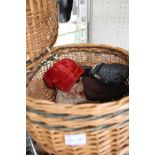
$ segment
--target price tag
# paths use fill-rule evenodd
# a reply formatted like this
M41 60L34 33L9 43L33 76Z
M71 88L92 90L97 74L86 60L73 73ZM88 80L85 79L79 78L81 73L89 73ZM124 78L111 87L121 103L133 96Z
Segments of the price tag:
M86 135L84 134L79 134L75 135L65 135L65 144L71 146L84 145L86 144Z

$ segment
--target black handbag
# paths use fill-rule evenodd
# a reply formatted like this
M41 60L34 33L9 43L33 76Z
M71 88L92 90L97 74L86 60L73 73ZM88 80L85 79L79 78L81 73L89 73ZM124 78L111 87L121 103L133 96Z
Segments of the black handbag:
M100 64L99 64L94 67L93 68L90 72L91 75L99 80L103 83L105 84L106 83L117 84L124 83L128 82L129 74L129 67L126 65L114 63L112 64L108 64L102 63Z

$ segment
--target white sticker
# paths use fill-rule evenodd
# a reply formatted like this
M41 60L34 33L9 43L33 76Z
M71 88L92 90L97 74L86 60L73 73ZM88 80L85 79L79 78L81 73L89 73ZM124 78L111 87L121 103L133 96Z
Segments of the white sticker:
M76 135L65 135L65 144L71 146L84 145L86 144L86 135L84 134L80 134Z

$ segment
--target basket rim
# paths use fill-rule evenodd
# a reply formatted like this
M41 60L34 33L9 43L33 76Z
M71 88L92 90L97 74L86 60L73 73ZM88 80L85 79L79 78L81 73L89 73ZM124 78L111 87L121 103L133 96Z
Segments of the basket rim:
M32 102L32 101L36 104L43 104L50 107L52 106L55 107L55 106L59 109L60 107L60 111L61 110L66 107L69 107L74 106L76 108L82 107L83 106L94 109L104 106L106 107L107 105L110 106L109 103L114 104L114 103L118 103L123 104L121 103L129 102L129 96L126 96L118 100L106 102L98 103L94 102L86 103L85 102L78 104L68 104L70 103L61 104L47 100L41 99L35 99L32 97L28 97L27 95L26 99L27 101ZM27 105L31 105L29 104L27 103Z
M66 48L81 48L79 47L85 48L83 47L88 48L109 48L115 50L116 50L121 53L126 55L129 56L129 51L123 48L119 47L112 46L107 44L100 44L84 43L78 43L76 44L70 44L57 46L50 48L50 51L46 52L42 58L40 58L40 60L35 62L35 66L39 65L41 61L42 61L47 58L47 56L51 54L55 54L57 50L63 49ZM26 70L32 70L30 69L34 67L34 62L27 62L26 65ZM45 53L45 52L46 51L42 52Z
M97 47L100 48L98 47L105 48L109 48L115 50L117 50L123 54L125 54L129 56L129 51L123 48L115 46L113 46L109 44L101 44L87 43L79 43L75 44L70 44L64 45L56 46L52 48L50 53L62 48L70 48L68 47L72 48L75 47L75 48L80 47L84 48L83 47L89 48L88 47L94 48L93 47L95 48Z

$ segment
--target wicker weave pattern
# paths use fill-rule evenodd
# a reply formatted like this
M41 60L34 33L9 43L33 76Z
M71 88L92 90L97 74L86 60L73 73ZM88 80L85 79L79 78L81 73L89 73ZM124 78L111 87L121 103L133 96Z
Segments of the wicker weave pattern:
M78 62L81 65L85 65L92 66L96 64L102 62L109 63L116 62L114 63L128 64L129 60L128 55L126 50L119 48L115 48L111 46L107 45L103 45L87 44L78 44L74 45L75 44L71 45L61 46L51 49L53 50L44 57L44 62L40 63L32 63L27 69L27 84L31 80L35 73L36 75L34 76L38 78L36 79L41 79L45 71L51 67L56 60L59 60L65 58L69 58L73 60ZM29 67L34 68L30 70L29 71ZM41 70L38 72L39 68ZM56 57L55 59L53 58Z
M69 104L60 104L54 102L55 95L55 91L47 88L44 84L42 78L46 70L54 64L58 60L65 58L69 58L75 61L81 65L93 65L101 62L110 63L116 63L127 64L129 63L128 54L124 49L116 48L106 45L79 44L80 45L69 45L53 48L51 52L47 55L45 60L38 66L35 72L32 76L29 83L27 91L27 128L32 136L36 141L40 143L43 148L50 153L53 153L59 155L116 155L121 153L128 148L128 108L129 97L125 97L120 100L101 104L97 103L86 103L77 105ZM85 132L87 139L87 144L83 146L71 147L64 144L64 134L80 134Z
M116 154L123 155L128 148L128 127L127 125L119 128L110 129L106 130L102 130L82 132L76 131L78 132L60 132L56 130L49 130L40 126L34 125L30 124L32 123L27 122L27 125L32 135L32 137L40 143L43 149L44 149L50 153L54 153L56 155L83 155L118 155ZM67 134L82 134L80 133L85 133L87 137L87 144L82 146L71 147L64 144L64 135ZM121 154L119 153L122 152Z
M47 52L45 51L46 47L53 46L54 43L56 39L58 31L58 17L57 12L56 1L54 0L26 0L26 41L27 59L29 63L28 62L27 69L28 67L28 66L33 67L29 64L32 64L33 61L33 65L36 63L41 61L41 59Z

